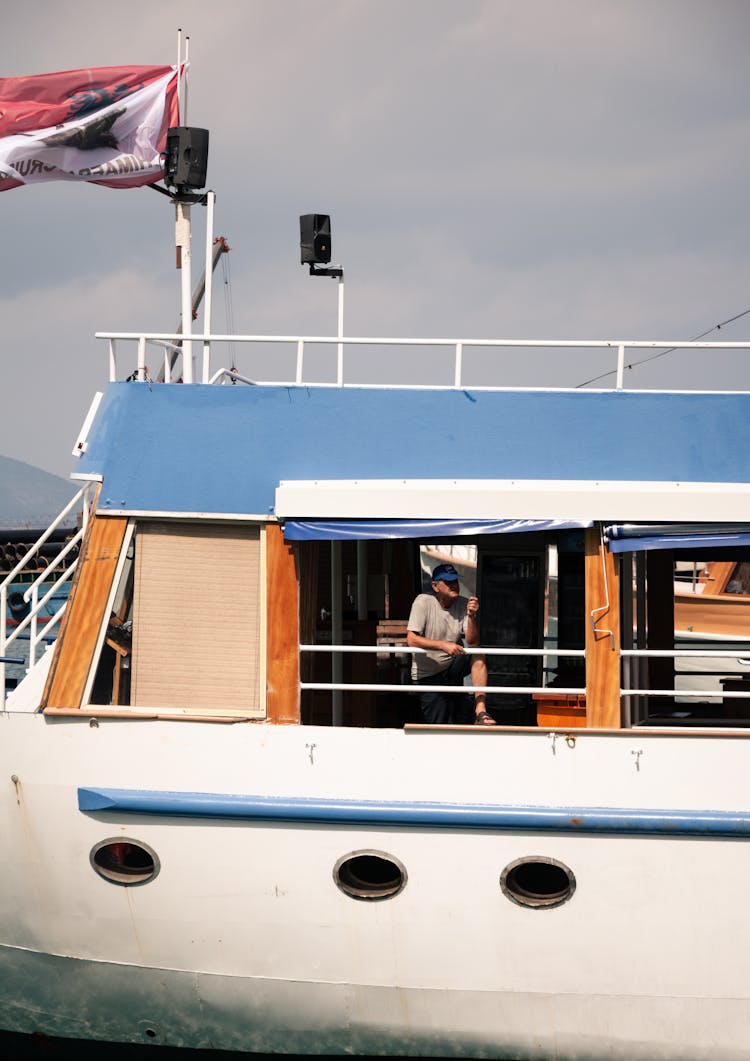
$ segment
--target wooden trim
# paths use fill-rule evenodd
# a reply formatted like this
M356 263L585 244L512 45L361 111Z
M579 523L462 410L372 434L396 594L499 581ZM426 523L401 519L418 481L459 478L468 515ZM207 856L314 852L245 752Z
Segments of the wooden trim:
M269 523L266 528L267 629L267 698L266 703L267 721L278 724L300 724L299 657L299 587L293 546L284 541L282 528L277 524Z
M619 568L612 553L605 549L601 541L599 526L585 530L586 670L586 727L620 728L621 724L620 693L620 615ZM590 617L593 610L595 622L593 626ZM601 610L608 601L606 611Z
M207 715L188 713L171 713L115 707L88 705L77 709L52 707L46 708L45 715L53 716L101 719L126 719L130 721L143 721L215 722L227 724L262 724L266 720L248 716L232 715Z
M406 722L403 727L404 734L422 732L434 734L460 732L481 734L484 736L499 735L535 736L547 739L551 735L556 735L567 741L575 741L581 738L599 738L620 737L634 741L649 740L654 738L715 739L750 739L750 729L727 726L710 729L706 728L674 727L593 728L577 729L575 733L560 733L560 727L539 727L500 725L495 726L457 725L439 725Z
M73 709L80 708L85 686L103 619L104 608L109 596L128 522L126 518L91 515L66 609L52 664L41 702L42 711L48 706Z
M726 586L736 566L736 561L716 561L708 563L700 581L703 587L701 596L716 596L726 593Z

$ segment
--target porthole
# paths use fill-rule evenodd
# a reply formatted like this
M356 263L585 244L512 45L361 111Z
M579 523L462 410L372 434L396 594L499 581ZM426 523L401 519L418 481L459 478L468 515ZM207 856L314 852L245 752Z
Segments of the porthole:
M541 856L520 858L504 868L500 878L500 886L504 894L512 901L519 905L535 909L556 907L568 901L572 896L576 887L576 881L573 872L562 863L551 858Z
M154 851L147 845L128 838L116 837L99 842L92 850L90 856L91 865L98 874L107 881L126 886L140 885L153 880L159 872L160 864Z
M334 868L333 875L336 885L347 895L357 900L374 901L391 898L400 892L406 884L407 876L405 868L401 862L390 855L372 850L365 850L350 853L338 860Z

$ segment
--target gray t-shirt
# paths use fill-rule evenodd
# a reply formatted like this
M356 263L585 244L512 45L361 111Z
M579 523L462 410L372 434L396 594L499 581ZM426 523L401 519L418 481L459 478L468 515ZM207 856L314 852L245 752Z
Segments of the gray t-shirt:
M449 609L443 609L434 595L425 593L417 596L413 603L406 629L431 640L440 640L458 643L465 637L466 615L468 599L462 596L456 598ZM444 652L436 650L412 655L412 679L424 678L445 670L451 662L452 657Z

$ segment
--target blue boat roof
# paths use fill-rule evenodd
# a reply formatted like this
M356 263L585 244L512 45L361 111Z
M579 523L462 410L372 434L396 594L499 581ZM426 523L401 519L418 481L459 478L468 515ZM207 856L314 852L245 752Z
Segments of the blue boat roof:
M276 489L287 481L524 481L657 484L717 483L743 490L750 482L750 393L457 390L349 387L177 385L128 382L108 385L73 477L103 479L100 511L214 514L267 517L276 515ZM524 511L497 511L498 516L524 516ZM622 518L603 510L595 518ZM383 511L369 515L405 514Z

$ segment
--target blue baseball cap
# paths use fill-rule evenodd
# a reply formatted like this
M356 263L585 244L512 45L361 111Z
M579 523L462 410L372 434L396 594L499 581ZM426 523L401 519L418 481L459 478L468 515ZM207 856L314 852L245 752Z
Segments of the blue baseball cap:
M455 567L449 563L437 565L433 570L432 575L432 581L443 581L447 582L459 580L459 575Z

